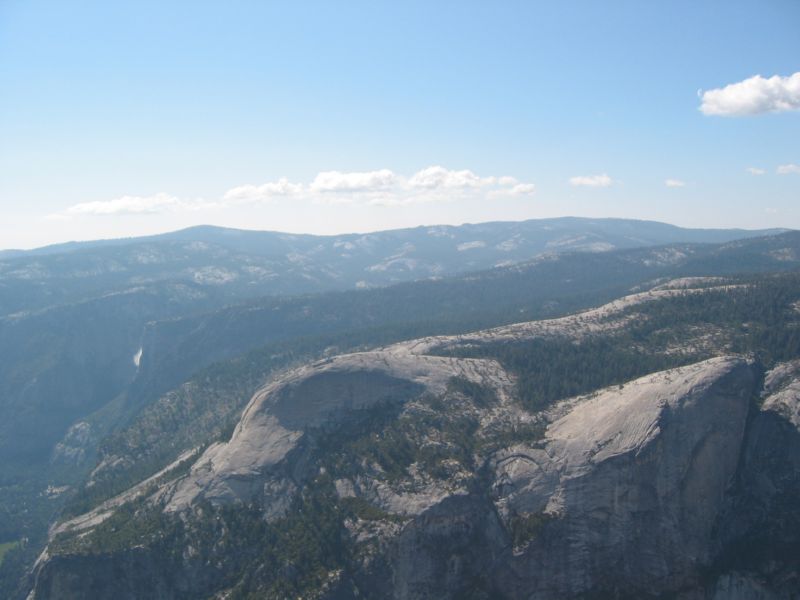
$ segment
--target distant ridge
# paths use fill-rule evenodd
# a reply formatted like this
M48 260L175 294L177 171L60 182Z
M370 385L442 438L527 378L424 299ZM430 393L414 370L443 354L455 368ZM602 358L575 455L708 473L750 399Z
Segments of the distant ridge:
M234 248L272 241L288 237L294 240L344 240L366 236L394 235L402 237L415 231L433 229L445 231L478 231L488 228L516 227L528 230L566 229L577 228L593 231L613 229L620 234L625 233L633 239L642 236L642 245L654 245L660 243L691 242L719 243L736 239L765 236L790 231L785 228L757 229L725 228L685 228L658 221L612 218L589 218L568 216L564 217L518 221L496 221L456 225L423 225L411 228L381 230L365 233L352 233L325 235L300 234L269 230L253 230L229 228L211 225L198 225L170 232L145 236L67 242L43 246L28 250L10 249L0 250L0 259L71 252L101 247L117 246L164 241L204 241Z

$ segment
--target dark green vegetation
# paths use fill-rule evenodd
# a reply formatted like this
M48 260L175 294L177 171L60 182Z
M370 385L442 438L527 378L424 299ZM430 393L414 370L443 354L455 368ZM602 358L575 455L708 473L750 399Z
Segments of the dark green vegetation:
M800 311L797 304L800 299L800 274L794 272L777 275L739 277L731 282L740 286L732 289L710 291L702 294L678 296L664 301L643 305L639 311L631 308L630 312L642 316L635 320L629 335L632 343L641 348L644 342L666 348L683 348L687 339L692 341L692 332L706 328L712 338L693 340L705 355L715 346L725 348L732 352L751 354L767 367L800 356ZM704 345L710 341L710 348Z
M344 528L344 522L370 510L367 505L337 500L331 479L321 476L308 484L294 499L286 516L267 524L258 507L216 508L210 505L200 507L196 517L186 522L164 514L158 506L148 506L141 501L128 503L85 538L57 539L53 546L57 551L75 556L98 552L108 553L123 551L133 546L143 546L160 564L155 576L167 578L172 567L177 571L185 553L186 544L190 542L199 560L214 557L203 569L202 582L187 582L189 589L181 597L196 597L200 583L214 589L231 588L230 598L298 598L321 589L349 564L355 549Z
M534 513L529 515L515 515L511 517L508 526L514 548L521 547L535 539L542 529L553 517L543 513Z
M15 541L10 542L0 543L0 565L1 565L7 553L12 550L17 548L19 546L19 542Z
M447 394L443 397L424 395L415 405L399 414L397 408L381 406L365 411L355 420L330 432L319 432L315 444L319 449L320 463L333 478L352 478L367 469L379 479L394 483L407 477L409 467L416 462L427 474L440 479L451 479L461 470L471 470L475 467L473 453L479 440L474 436L479 426L476 417L467 410L455 410L460 403L457 395ZM486 395L481 393L480 402Z
M613 339L599 337L578 342L560 339L536 339L528 342L486 346L457 353L462 356L478 358L496 358L511 372L518 376L517 393L524 406L534 412L546 408L557 400L589 392L602 387L625 382L645 374L694 362L699 358L697 353L684 353L669 355L637 351L634 346L623 343L617 338Z
M625 328L610 335L596 336L577 341L557 338L541 338L519 343L488 344L459 351L458 356L478 358L495 358L518 377L517 394L524 406L532 411L540 410L560 399L589 392L596 389L625 382L645 374L703 360L724 351L752 355L766 367L800 356L800 313L794 305L800 300L800 274L788 274L760 277L744 276L731 279L731 289L670 297L630 307L622 316L631 318Z

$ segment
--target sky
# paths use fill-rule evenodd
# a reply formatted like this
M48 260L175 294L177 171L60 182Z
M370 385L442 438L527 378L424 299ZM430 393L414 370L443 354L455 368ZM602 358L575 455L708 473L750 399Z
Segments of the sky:
M0 248L29 248L56 242L151 234L199 224L325 234L441 224L570 216L652 219L689 227L800 228L800 6L796 0L655 2L629 1L341 1L86 1L0 0Z

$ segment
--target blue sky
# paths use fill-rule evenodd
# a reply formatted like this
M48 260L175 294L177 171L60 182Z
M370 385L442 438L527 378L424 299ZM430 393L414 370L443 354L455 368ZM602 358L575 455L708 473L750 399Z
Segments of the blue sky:
M58 241L146 234L202 223L248 228L327 233L434 224L571 215L646 218L699 227L800 227L800 94L800 7L795 0L692 2L235 2L84 2L0 0L0 248L34 246Z

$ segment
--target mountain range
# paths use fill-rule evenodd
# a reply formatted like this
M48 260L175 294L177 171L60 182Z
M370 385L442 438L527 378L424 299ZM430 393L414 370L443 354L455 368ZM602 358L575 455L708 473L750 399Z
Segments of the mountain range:
M633 589L638 596L722 597L736 586L782 597L797 590L795 563L777 560L768 547L755 559L743 558L737 544L753 544L763 528L795 527L797 515L779 499L797 489L789 467L762 462L794 445L793 428L800 232L785 231L689 230L652 222L568 218L319 237L201 227L149 238L83 243L0 253L0 542L16 544L0 565L0 591L10 597L60 598L121 597L465 597L600 597ZM773 491L763 496L750 479L766 472ZM585 537L604 528L610 533L604 542ZM661 493L674 486L688 490L682 497ZM615 566L622 556L632 557L625 573ZM650 478L639 457L659 467ZM639 414L634 424L611 414ZM680 516L692 506L701 517Z

